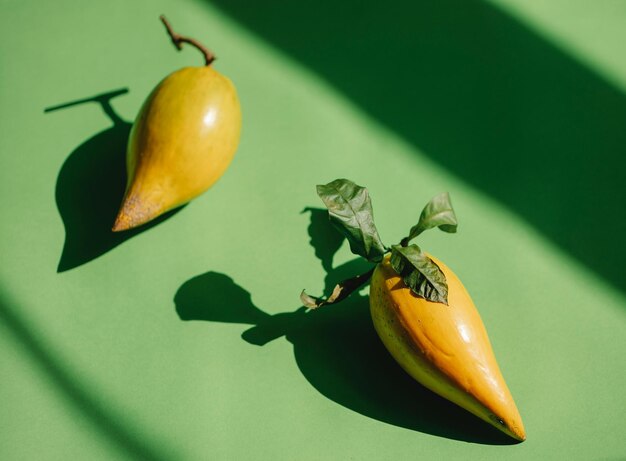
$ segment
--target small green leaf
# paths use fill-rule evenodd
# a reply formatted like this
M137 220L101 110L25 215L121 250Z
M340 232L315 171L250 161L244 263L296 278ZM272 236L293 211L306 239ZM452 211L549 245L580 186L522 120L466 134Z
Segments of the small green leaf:
M390 261L392 267L402 278L404 282L416 295L429 301L442 303L448 306L448 288L445 276L441 270L417 245L414 244L406 247L398 245L392 246Z
M372 262L380 262L386 250L374 223L372 206L367 189L345 179L337 179L325 185L317 185L317 192L329 211L329 216L331 221L341 233L345 235L349 242L352 252L363 257Z
M408 242L426 230L436 227L443 231L450 233L455 233L458 225L456 216L452 206L448 192L444 192L432 198L424 208L416 225L411 228L409 236L402 240L402 245L406 246Z
M373 268L365 273L345 280L339 283L335 286L331 295L326 299L310 296L304 290L301 292L300 299L304 306L313 309L326 305L337 303L343 300L370 280L374 270Z

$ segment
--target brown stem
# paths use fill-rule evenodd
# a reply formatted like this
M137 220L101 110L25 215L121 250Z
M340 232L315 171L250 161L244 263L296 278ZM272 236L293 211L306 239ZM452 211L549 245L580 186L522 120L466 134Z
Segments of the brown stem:
M216 58L214 54L200 43L194 39L177 34L173 29L171 25L164 15L160 15L160 20L163 22L172 41L178 50L182 50L182 43L187 43L197 48L204 56L206 65L209 66Z
M314 297L307 294L304 289L301 293L300 299L304 306L311 309L315 309L323 306L337 303L343 300L370 280L373 274L375 267L365 273L345 280L339 283L335 286L331 295L326 299Z

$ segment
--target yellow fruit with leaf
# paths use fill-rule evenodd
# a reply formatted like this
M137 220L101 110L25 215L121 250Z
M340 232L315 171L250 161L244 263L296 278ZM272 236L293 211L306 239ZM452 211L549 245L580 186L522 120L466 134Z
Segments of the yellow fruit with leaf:
M461 280L442 262L409 242L426 230L437 227L447 232L456 232L457 220L447 193L436 196L424 208L418 222L401 242L388 248L382 242L374 223L371 202L367 190L346 179L339 179L317 188L318 193L328 209L331 221L348 240L352 251L376 265L373 269L338 284L331 295L326 299L312 297L303 292L300 297L304 305L313 309L339 302L370 280L370 311L374 326L384 345L403 369L425 387L465 409L520 442L527 438L519 412L497 364L487 333L479 314Z

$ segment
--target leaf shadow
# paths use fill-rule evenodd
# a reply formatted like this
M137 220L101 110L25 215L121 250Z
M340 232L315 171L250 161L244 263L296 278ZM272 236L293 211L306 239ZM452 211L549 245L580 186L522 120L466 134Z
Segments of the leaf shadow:
M336 403L365 416L393 425L442 437L469 442L496 445L512 444L516 442L464 410L423 387L406 374L387 352L374 329L369 313L368 295L356 293L339 304L308 312L303 306L272 315L253 304L250 293L225 274L211 271L189 279L179 288L174 298L175 308L181 320L232 323L251 325L242 335L242 339L251 344L262 346L273 340L284 336L293 346L297 366L309 383L323 395ZM317 255L323 255L322 264L327 265L339 247L328 218L321 219L320 209L312 209L308 232ZM327 293L339 281L370 269L372 265L360 257L326 271L325 284ZM332 236L326 247L325 235Z
M339 250L345 238L333 228L329 223L328 210L314 207L306 207L301 213L310 213L310 223L307 230L310 238L310 244L314 249L315 255L320 261L324 270L328 273L332 271L333 261L334 254Z
M122 119L111 106L111 98L127 93L128 89L120 89L87 98L74 101L45 109L46 113L90 102L98 103L113 125L89 138L72 151L63 164L58 174L55 191L56 204L65 228L65 241L56 272L64 272L84 264L106 253L127 240L159 224L178 212L182 207L171 211L143 226L123 232L113 232L111 229L124 194L126 183L126 146L132 124Z

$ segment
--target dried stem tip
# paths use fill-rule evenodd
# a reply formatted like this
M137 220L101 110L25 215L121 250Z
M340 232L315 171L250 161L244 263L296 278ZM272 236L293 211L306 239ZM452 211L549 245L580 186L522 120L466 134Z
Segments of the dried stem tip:
M177 34L173 29L171 25L164 15L161 15L159 19L163 22L172 41L178 50L182 50L182 43L187 43L197 48L203 55L205 59L205 63L208 67L216 58L215 55L203 45L194 39Z

